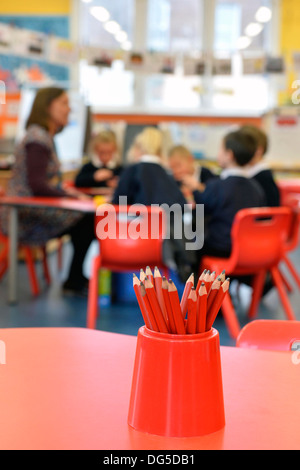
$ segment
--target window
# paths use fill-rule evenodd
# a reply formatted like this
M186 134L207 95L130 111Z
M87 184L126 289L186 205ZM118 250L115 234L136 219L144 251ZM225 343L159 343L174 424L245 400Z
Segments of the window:
M240 36L245 36L245 30L250 23L257 23L255 16L258 9L263 6L270 7L271 5L271 0L247 0L216 0L215 25L215 32L214 47L216 51L224 51L231 52L237 49L237 42ZM255 36L251 36L251 44L247 47L246 51L265 51L270 31L270 22L262 24L262 30Z
M201 50L202 46L203 18L203 0L152 0L148 2L148 19L147 42L147 46L149 50L164 52L185 52L193 50Z

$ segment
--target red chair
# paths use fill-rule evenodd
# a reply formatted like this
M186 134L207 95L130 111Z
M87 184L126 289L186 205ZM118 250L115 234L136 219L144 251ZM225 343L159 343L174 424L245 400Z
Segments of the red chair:
M288 319L295 320L294 312L288 298L286 290L278 266L284 256L284 247L288 237L292 214L289 208L283 207L279 208L257 208L240 210L236 215L231 231L232 245L232 253L228 259L207 256L203 257L200 271L207 269L220 273L224 268L228 276L253 275L253 291L251 305L248 314L251 319L255 316L262 294L267 271L271 273L274 283L277 288L279 295ZM223 316L232 337L236 339L240 330L240 325L238 320L229 295L224 300L222 308Z
M32 294L35 296L39 295L40 290L35 268L34 255L32 247L25 246L19 247L23 249L25 260L27 266L28 272L31 288ZM0 257L0 281L3 276L7 270L8 266L9 240L5 235L0 232L0 244L1 248ZM46 247L44 246L38 248L41 250L41 257L43 266L44 276L47 284L51 284L51 279L48 266L47 259ZM4 196L6 191L0 186L0 196Z
M289 236L287 241L285 245L285 252L283 256L283 260L287 266L292 276L300 289L300 277L295 267L289 258L287 253L294 251L299 245L300 223L300 194L290 194L286 199L285 204L292 209L293 216L292 214L291 226Z
M300 345L300 321L273 320L255 320L249 323L240 331L236 343L236 347L279 351L290 351L299 349Z
M98 312L98 273L101 268L106 268L114 272L139 272L141 268L145 269L146 265L152 268L156 266L164 271L167 271L162 259L162 247L163 239L166 229L165 213L161 208L141 206L138 208L139 217L129 217L128 207L106 204L98 207L95 220L96 226L96 233L99 243L99 255L94 258L89 286L87 318L87 327L95 329ZM141 237L135 236L138 225L140 227L141 233ZM107 231L104 225L107 220Z

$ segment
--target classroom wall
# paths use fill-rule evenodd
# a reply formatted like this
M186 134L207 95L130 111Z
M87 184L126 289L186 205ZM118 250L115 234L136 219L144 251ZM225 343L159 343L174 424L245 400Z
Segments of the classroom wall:
M285 58L287 70L287 83L286 90L284 90L280 93L279 100L281 105L287 104L291 104L291 97L294 90L292 88L292 84L295 80L300 78L300 69L295 64L293 57L294 52L298 52L300 55L300 35L299 31L300 17L299 0L281 0L281 9L280 16L281 20L280 43L280 52Z

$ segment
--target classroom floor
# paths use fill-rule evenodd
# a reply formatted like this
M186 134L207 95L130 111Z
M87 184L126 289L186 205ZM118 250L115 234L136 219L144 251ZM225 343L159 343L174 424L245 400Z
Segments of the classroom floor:
M72 248L67 244L63 248L64 258L64 269L61 273L57 269L57 258L56 253L49 254L49 264L52 277L52 284L48 287L41 283L42 293L35 299L31 294L26 267L23 262L19 262L19 287L18 291L19 301L17 305L7 305L7 274L0 282L0 328L29 327L85 327L86 317L87 299L63 296L61 289L61 284L66 275L66 271ZM136 302L132 301L128 303L118 301L108 307L102 307L96 328L101 330L132 335L136 335L139 328L144 324ZM286 319L276 291L272 289L264 298L259 309L258 318ZM232 297L242 327L247 323L247 309L251 295L251 289L242 285L237 296L237 285L233 282L231 288ZM221 345L235 345L235 342L229 335L222 316L220 314L214 325L219 332ZM295 290L289 296L294 309L296 317L300 320L300 292L293 281L291 282ZM300 249L290 255L300 272ZM90 261L94 253L92 248L87 259L85 269L88 269ZM37 271L42 279L41 267L37 262Z

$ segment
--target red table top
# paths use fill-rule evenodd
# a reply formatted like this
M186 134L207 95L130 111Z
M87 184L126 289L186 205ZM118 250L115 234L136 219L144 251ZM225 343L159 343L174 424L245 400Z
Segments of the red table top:
M0 330L0 346L5 344L5 355L0 357L0 448L5 450L16 449L98 449L109 450L142 449L146 450L211 449L300 449L299 423L300 417L299 391L300 387L300 364L292 360L292 352L274 352L222 347L221 352L226 422L225 428L217 433L197 438L165 438L138 432L128 426L127 417L136 344L136 337L77 328L17 328Z
M72 210L86 212L95 212L96 207L95 203L92 198L89 200L81 200L73 198L61 197L63 198L53 197L55 198L41 197L29 197L9 196L0 197L0 204L5 205L17 207L27 206L36 207L52 207L64 209L68 210Z

